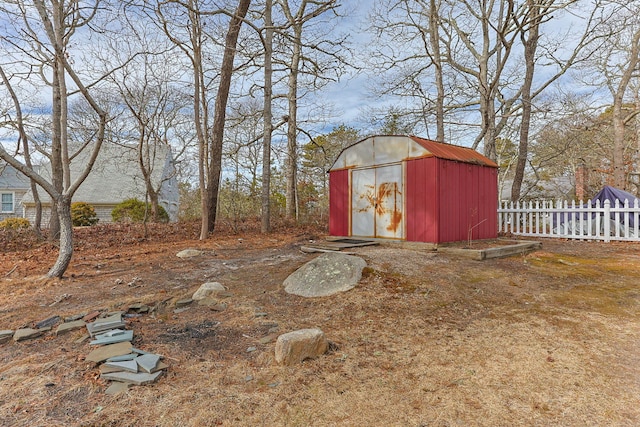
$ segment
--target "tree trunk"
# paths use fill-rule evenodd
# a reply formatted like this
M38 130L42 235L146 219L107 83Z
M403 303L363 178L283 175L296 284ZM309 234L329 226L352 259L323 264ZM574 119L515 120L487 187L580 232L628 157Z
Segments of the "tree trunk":
M207 228L209 233L214 231L218 204L218 196L222 167L222 157L226 111L236 50L237 42L242 24L252 0L240 0L234 15L230 20L225 42L225 46L220 73L220 82L216 98L213 125L211 133L212 137L210 149L209 168L207 180L207 207L208 211Z
M38 239L42 239L41 224L42 226L42 204L37 190L37 186L35 182L31 179L31 190L33 195L35 208L35 214L34 218L33 229ZM33 166L27 166L31 168Z
M57 194L63 194L63 184L62 147L61 140L62 134L61 129L62 125L61 118L61 105L66 96L61 91L59 80L64 73L60 70L61 64L56 60L53 65L53 77L52 90L53 94L52 111L52 144L50 161L51 167L52 184ZM49 240L54 242L59 237L61 230L60 221L57 210L55 201L52 197L50 205Z
M272 0L265 0L265 11L264 20L265 26L264 51L264 96L263 119L264 130L263 131L263 150L262 173L261 212L261 233L268 233L270 230L270 188L271 176L270 172L271 162L270 158L271 154L272 113L271 109L272 95L272 51L273 35L272 12Z
M442 60L440 49L439 22L439 12L437 4L435 0L430 0L429 22L429 37L432 50L431 56L433 64L435 68L435 83L437 92L435 105L436 125L436 141L444 142L445 138L444 123L444 112L445 92L443 75Z
M286 166L287 176L285 200L286 200L286 217L290 219L296 218L297 210L298 209L296 197L297 177L297 165L298 161L297 150L297 95L299 66L301 54L302 23L295 23L294 28L293 51L289 70L288 89L288 120L287 143L287 161Z
M625 133L625 119L623 109L624 95L640 61L640 29L633 34L629 54L629 60L625 67L623 74L614 97L613 108L613 134L614 138L613 157L613 185L618 188L625 190L627 182L624 160L624 153L625 143L624 139Z
M64 195L62 195L55 200L55 205L51 207L56 210L60 226L60 235L59 242L60 244L58 257L54 265L47 274L47 277L54 277L61 278L66 270L71 260L73 253L73 246L72 239L73 231L71 215L71 197Z
M193 2L189 1L190 36L193 52L191 58L193 69L193 78L194 82L193 97L194 123L197 137L198 151L198 169L200 200L201 226L199 239L203 240L207 238L209 233L208 224L208 199L207 195L208 155L208 114L207 103L204 94L203 69L201 43L201 29L198 12L194 8Z
M529 37L525 39L525 32L521 33L522 42L524 46L525 74L522 90L522 115L520 128L518 154L513 182L511 192L511 200L516 201L520 199L522 182L523 182L528 154L528 144L532 110L532 88L535 69L535 54L537 50L539 35L539 28L541 17L539 10L539 6L535 4L534 0L527 0L530 12Z

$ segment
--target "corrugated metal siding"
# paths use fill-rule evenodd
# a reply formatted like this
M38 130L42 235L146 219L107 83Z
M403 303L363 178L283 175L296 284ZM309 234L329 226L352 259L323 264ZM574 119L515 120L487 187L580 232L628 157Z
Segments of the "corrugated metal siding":
M482 217L487 219L480 229L478 239L494 238L498 236L498 169L482 169L479 180L480 184L479 192L482 201L481 208Z
M438 234L438 215L437 168L437 159L432 157L407 161L406 166L405 190L406 194L405 202L406 236L406 241L429 242L436 242Z
M350 214L349 209L349 190L350 186L349 181L349 170L338 170L330 172L329 177L329 184L330 188L329 197L330 201L329 224L329 234L335 236L345 236L349 235L349 218Z
M439 223L440 230L438 243L468 240L470 231L472 240L497 237L497 188L496 169L444 160L439 160L439 173L440 185L438 190L440 194L440 217L445 219Z

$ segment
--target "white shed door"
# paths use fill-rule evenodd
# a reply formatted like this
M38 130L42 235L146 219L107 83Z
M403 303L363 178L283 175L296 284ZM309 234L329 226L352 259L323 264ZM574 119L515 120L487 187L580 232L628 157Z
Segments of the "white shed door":
M351 215L351 232L353 236L402 239L404 226L403 205L403 195L402 164L397 164L367 169L352 170Z

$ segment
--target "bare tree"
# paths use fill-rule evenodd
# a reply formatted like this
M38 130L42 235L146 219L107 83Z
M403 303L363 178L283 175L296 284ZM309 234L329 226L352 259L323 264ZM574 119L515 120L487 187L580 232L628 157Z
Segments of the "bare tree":
M270 220L271 211L270 206L271 176L271 147L272 125L272 112L271 108L272 98L272 81L273 69L272 65L273 45L273 37L272 0L265 0L264 27L265 34L263 42L264 50L264 94L263 117L263 151L262 174L261 211L261 233L268 233L271 227Z
M408 98L418 103L421 108L404 111L402 115L415 117L414 122L421 121L428 136L432 128L430 117L435 118L436 140L445 141L445 120L448 118L444 108L447 103L447 112L453 111L452 104L459 103L462 97L457 95L457 91L453 90L454 85L448 84L449 89L445 91L445 80L444 69L446 65L441 46L440 23L441 0L387 0L380 3L372 16L371 30L375 32L377 43L371 43L370 49L376 54L371 55L371 68L380 74L376 81L382 83L376 88L372 88L378 93L396 95Z
M15 111L15 118L9 119L5 125L10 125L17 133L18 137L17 146L22 148L22 154L26 167L33 170L34 168L31 158L31 151L29 145L29 140L24 116L23 116L21 103L19 98L3 68L0 66L0 76L5 87L13 104L13 110ZM36 181L30 178L30 189L34 199L35 209L35 215L32 227L38 238L42 238L41 230L42 214L42 204L39 195ZM6 111L2 112L5 117L12 109L10 106Z
M190 99L177 85L185 70L166 40L157 40L154 34L146 34L146 28L137 28L141 22L136 19L120 31L129 31L128 37L114 38L104 57L104 67L108 68L114 57L135 58L117 72L111 74L109 80L114 88L114 99L112 103L113 116L118 116L111 123L118 122L119 130L112 132L113 142L117 142L136 151L135 156L143 178L151 209L150 216L153 221L159 221L159 197L161 188L164 182L175 177L175 173L161 176L165 161L169 158L172 163L177 162L189 147L190 138L182 139L178 137L178 133L183 133L183 125L191 122L191 117L183 113L189 107ZM133 18L128 14L128 19Z
M200 239L206 239L215 227L218 194L222 167L222 153L226 108L234 66L237 42L241 27L248 10L251 0L240 0L234 13L221 8L208 8L210 2L198 0L190 0L183 2L171 0L157 3L155 10L165 35L189 58L192 74L194 119L199 149L199 176L202 216ZM205 27L207 18L213 16L230 16L226 33L222 60L219 70L211 77L206 68L206 51L208 43L213 43L215 38L207 33ZM214 80L218 81L214 109L213 124L209 126L210 114L209 104L212 91L211 86ZM186 20L186 35L182 24Z
M287 182L285 196L286 204L285 213L288 218L296 218L298 209L297 198L298 146L297 140L298 134L298 111L300 78L302 73L311 74L316 82L327 78L320 60L305 54L305 50L311 51L332 57L337 60L333 67L338 67L343 60L335 50L336 46L344 45L343 41L330 42L326 40L322 42L322 35L316 34L310 37L313 41L308 43L303 36L304 29L314 20L329 12L335 13L338 4L336 0L323 1L311 0L302 0L297 6L297 10L293 10L291 0L278 0L286 21L278 34L284 39L282 43L289 51L288 60L282 62L287 68L287 123L286 178Z
M39 75L52 90L52 101L51 108L52 126L50 151L47 153L51 168L51 179L47 178L0 146L0 157L34 181L47 192L53 201L52 212L58 216L60 228L60 245L58 259L47 275L51 277L61 277L67 269L73 255L72 226L70 207L72 196L90 172L104 139L107 116L91 94L90 85L85 83L73 66L83 62L71 49L73 37L80 29L88 28L105 5L98 1L91 4L72 1L62 1L51 4L42 0L36 0L30 3L20 1L6 2L0 12L5 20L19 27L14 32L0 36L6 56L14 56L1 66L6 76L4 82L6 87L13 87ZM69 98L74 95L80 96L88 102L96 118L96 128L95 137L90 144L81 146L90 151L89 159L79 175L72 177L70 173L70 159L73 155L68 138L68 108ZM67 86L67 78L75 87L70 90ZM23 101L16 98L13 103L20 105ZM7 72L8 68L15 72Z
M638 2L632 2L613 0L603 0L600 5L601 24L597 27L595 32L601 39L600 49L595 50L587 62L580 67L581 79L585 84L606 90L611 98L610 121L612 140L612 149L611 160L613 171L612 185L625 189L628 182L627 175L629 164L626 160L629 154L626 134L626 130L640 112L635 107L634 101L635 95L631 89L637 85L640 66L640 21L639 16L640 10Z
M520 126L518 150L518 155L511 193L511 201L519 200L529 153L528 144L534 105L534 100L546 90L551 84L559 79L572 67L589 58L601 38L594 30L603 22L597 17L599 6L597 1L582 22L582 34L571 37L568 33L563 32L559 40L552 40L551 34L546 34L547 41L542 47L547 55L539 55L540 40L544 34L543 25L558 19L572 6L578 3L574 0L563 1L553 0L543 0L539 1L527 0L517 15L521 44L522 42L525 69L523 81L519 91L521 101L514 106L514 110L520 108ZM534 82L538 62L546 61L548 72L550 64L555 66L555 70ZM564 46L565 58L558 57L555 53L556 48L561 42ZM566 40L575 40L570 43Z

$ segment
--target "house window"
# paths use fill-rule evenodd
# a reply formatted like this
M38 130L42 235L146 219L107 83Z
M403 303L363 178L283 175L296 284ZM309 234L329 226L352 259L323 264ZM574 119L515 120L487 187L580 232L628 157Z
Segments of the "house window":
M6 213L13 213L14 211L14 194L12 193L2 193L1 196L1 212Z

